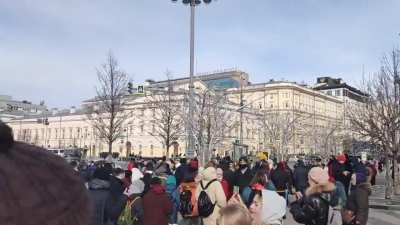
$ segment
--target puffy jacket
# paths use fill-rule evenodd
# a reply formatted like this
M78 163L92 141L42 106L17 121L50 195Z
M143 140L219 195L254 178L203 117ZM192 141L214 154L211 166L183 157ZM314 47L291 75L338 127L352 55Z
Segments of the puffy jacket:
M203 224L206 225L213 225L217 224L217 220L219 216L219 213L220 209L226 205L226 197L224 191L220 182L216 181L212 182L205 191L208 195L211 201L211 202L215 204L215 207L213 212L209 217L203 218ZM214 167L210 167L202 171L202 180L199 182L202 182L204 187L211 181L215 179L217 179L217 173L215 168ZM196 190L196 197L198 198L202 189L201 185L198 185L197 189Z
M317 193L306 196L299 201L292 203L290 211L292 214L295 221L307 225L326 225L328 221L329 205L329 201L323 198L322 194Z

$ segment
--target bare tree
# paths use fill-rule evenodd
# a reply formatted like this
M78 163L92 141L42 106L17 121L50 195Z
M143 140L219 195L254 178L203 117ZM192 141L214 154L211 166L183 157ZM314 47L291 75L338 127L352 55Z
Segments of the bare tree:
M211 154L214 149L225 140L225 134L230 127L232 126L233 120L231 120L235 111L233 105L228 101L225 91L219 91L209 88L204 88L206 89L196 91L195 96L194 121L187 121L195 139L195 149L203 164L211 158Z
M317 125L310 125L305 128L305 132L309 138L308 139L312 142L310 143L314 149L314 153L318 153L322 156L329 157L330 154L334 153L336 146L340 138L339 134L341 127L340 119L326 119L323 124Z
M97 69L98 85L96 88L97 95L92 104L89 105L87 109L87 117L90 122L97 133L99 138L105 140L108 145L108 152L112 154L112 144L120 137L123 132L123 125L128 117L128 113L126 111L126 107L125 96L128 80L127 74L119 68L118 62L111 52L108 53L106 62Z
M169 151L171 146L178 141L182 134L183 129L182 116L182 104L183 94L179 92L175 92L173 89L173 85L170 78L170 74L167 70L167 87L162 90L153 90L153 94L147 98L147 102L153 110L153 117L150 123L153 128L149 134L156 138L159 142L165 146L166 156L169 157L170 155Z
M259 120L262 133L267 142L268 138L270 143L279 160L281 160L287 156L287 148L292 140L295 134L295 124L300 121L301 116L288 112L281 111L277 110L269 110L271 111L266 111L261 115L259 116Z
M353 131L362 137L366 138L380 150L385 155L386 167L386 198L391 198L393 185L395 185L395 193L400 195L400 190L397 171L397 160L399 145L400 116L399 101L399 91L395 84L398 80L399 72L400 54L399 50L393 50L389 56L383 57L381 70L363 83L363 91L369 95L365 100L365 107L353 107L350 112L350 120L352 125ZM392 180L390 174L390 155L393 166L394 183Z

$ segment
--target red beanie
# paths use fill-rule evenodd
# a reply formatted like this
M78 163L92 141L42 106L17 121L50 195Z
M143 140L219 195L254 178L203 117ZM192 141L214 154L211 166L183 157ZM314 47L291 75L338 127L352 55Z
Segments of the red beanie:
M344 154L341 154L337 156L337 161L340 163L345 163L346 162L346 158Z

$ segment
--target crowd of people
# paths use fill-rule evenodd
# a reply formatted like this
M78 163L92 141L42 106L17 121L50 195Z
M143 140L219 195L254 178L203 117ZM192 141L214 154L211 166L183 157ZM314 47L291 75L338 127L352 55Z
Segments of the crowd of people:
M107 161L101 164L90 163L84 166L74 162L68 165L62 159L36 147L13 141L11 129L0 122L0 175L1 179L0 192L2 197L0 217L5 224L32 224L125 225L166 225L170 224L195 225L281 225L289 215L299 223L309 225L357 224L366 225L368 218L368 199L371 192L370 187L375 184L376 164L343 154L331 158L326 165L320 162L310 165L299 159L291 169L286 162L267 159L266 155L259 154L254 162L243 156L236 163L228 157L211 160L204 165L199 165L197 158L173 160L164 157L160 160L133 158L126 168L117 168Z
M155 225L179 224L186 225L220 225L241 224L264 225L283 224L288 214L287 207L296 222L308 225L343 224L366 224L368 219L368 201L371 185L375 185L375 178L377 171L376 164L343 154L332 157L325 166L321 161L306 165L303 160L298 160L292 170L285 161L277 162L261 154L251 163L245 156L234 162L228 157L211 160L203 166L199 166L199 161L195 158L188 160L182 157L179 161L163 158L159 160L147 159L132 159L126 168L114 168L108 163L97 167L90 165L80 171L81 176L87 184L89 195L96 213L92 217L93 225L111 224L116 225L134 224Z

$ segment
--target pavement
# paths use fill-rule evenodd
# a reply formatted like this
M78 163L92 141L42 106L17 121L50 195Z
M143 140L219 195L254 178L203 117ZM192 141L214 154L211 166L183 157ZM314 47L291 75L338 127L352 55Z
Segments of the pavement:
M376 185L371 187L372 191L371 195L369 198L369 202L370 208L376 209L395 210L399 210L400 212L400 196L393 196L392 199L385 199L385 187L384 182L385 184L385 178L384 173L382 173L377 175L376 181Z

